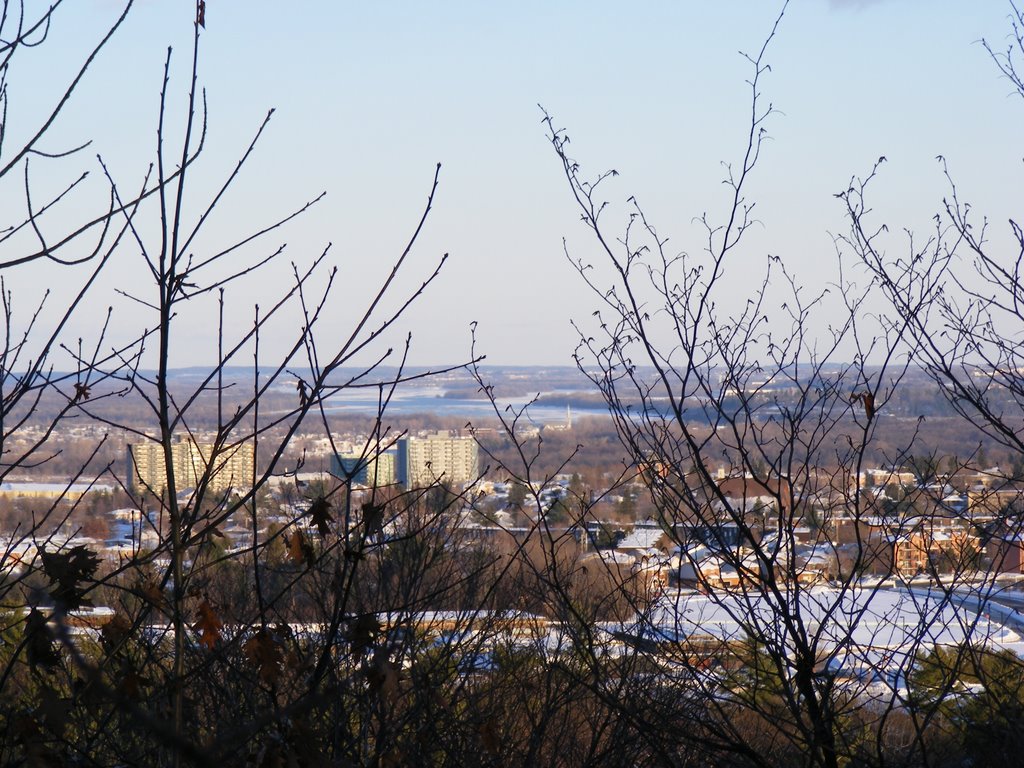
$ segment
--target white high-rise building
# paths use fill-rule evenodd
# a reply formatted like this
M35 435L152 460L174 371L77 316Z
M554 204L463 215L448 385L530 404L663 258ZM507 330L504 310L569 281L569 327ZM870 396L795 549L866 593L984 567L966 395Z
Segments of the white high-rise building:
M191 437L177 436L171 447L171 461L177 492L196 488L202 479L206 478L208 492L219 493L230 489L247 490L252 486L254 453L250 442L224 448L211 460L214 445L210 443L198 443ZM167 469L162 446L155 441L139 444L128 444L127 451L130 489L134 492L149 491L160 496L167 488Z
M447 433L439 432L423 437L406 437L398 441L397 477L406 488L425 487L440 481L453 485L460 485L477 480L479 475L479 449L474 437L454 436Z

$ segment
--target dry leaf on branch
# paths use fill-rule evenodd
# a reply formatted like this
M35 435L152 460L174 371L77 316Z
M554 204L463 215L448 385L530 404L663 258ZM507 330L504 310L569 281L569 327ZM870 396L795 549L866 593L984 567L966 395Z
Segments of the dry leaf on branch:
M285 542L288 548L289 557L295 562L300 564L304 562L308 565L311 565L315 558L311 544L307 541L301 530L296 529L291 537L286 537Z
M348 625L347 638L352 643L352 655L358 659L372 644L380 632L380 626L375 615L371 614L365 614L358 617Z
M79 545L67 551L47 552L44 548L39 551L44 573L51 582L50 596L57 604L70 611L93 604L84 596L100 564L99 557L84 546Z
M248 660L258 667L260 680L268 684L275 684L280 677L284 656L280 640L274 633L265 629L261 629L243 645L243 651Z
M366 673L370 689L388 701L393 701L399 693L400 674L398 668L390 659L386 648L382 647L375 652L371 663L367 666Z
M48 686L40 688L40 701L33 713L36 721L44 723L47 729L57 736L62 737L66 728L71 707L71 699L67 698Z
M155 608L166 613L168 612L167 602L164 594L157 581L152 578L144 582L140 582L136 589L138 595Z
M108 622L104 624L101 630L101 639L104 645L109 649L114 649L121 644L124 639L131 633L132 627L132 623L128 618L121 614L115 614Z
M38 666L52 667L58 664L60 660L60 655L55 649L52 634L48 626L48 617L33 607L26 619L24 631L25 639L26 654L29 665L34 668Z
M309 511L312 523L315 525L321 537L327 536L330 531L330 523L334 520L330 514L331 505L329 501L322 496L318 496L311 504Z
M140 699L142 686L149 683L149 681L141 677L133 670L128 670L121 678L118 683L116 689L119 694L130 700L136 700Z
M866 415L869 420L871 420L875 413L875 398L872 392L866 392L863 396L863 403Z
M871 391L853 394L850 398L851 403L855 403L860 402L864 408L867 419L872 420L875 413L875 396Z
M223 624L211 605L206 599L200 605L198 609L199 618L192 628L200 633L200 642L208 648L212 650L216 645L220 637L220 631L223 627Z
M362 505L362 518L366 536L382 533L385 504L378 505L367 502Z
M483 748L489 755L498 755L500 751L501 741L499 734L500 730L498 726L494 721L489 719L481 723L477 730Z

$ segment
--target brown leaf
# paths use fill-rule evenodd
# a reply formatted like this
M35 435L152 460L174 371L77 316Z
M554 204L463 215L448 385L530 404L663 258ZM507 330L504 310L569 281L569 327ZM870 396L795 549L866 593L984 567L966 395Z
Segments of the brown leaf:
M141 677L133 670L130 670L121 677L116 689L118 693L130 700L137 700L140 698L141 688L148 681Z
M352 655L359 658L371 645L380 631L380 626L375 615L371 614L363 614L349 624L347 637L352 644Z
M261 629L258 633L245 642L243 651L249 660L258 667L260 680L268 684L275 684L280 677L284 656L280 641L275 634L265 629Z
M289 648L288 652L284 660L285 666L290 670L297 672L307 672L311 670L313 666L311 658L303 656L296 652L293 648Z
M132 628L132 622L124 616L120 614L116 614L101 628L101 637L104 644L109 648L118 647L129 634Z
M166 612L167 605L165 596L157 581L151 579L139 584L137 588L139 595L154 607L162 611Z
M329 501L322 496L318 496L311 504L309 511L312 523L316 526L321 536L324 537L330 532L330 524L333 520L330 514L331 505Z
M870 421L873 417L875 413L875 397L872 392L868 391L863 393L855 393L850 396L850 403L860 403L864 408L866 417Z
M477 731L480 738L483 749L488 753L492 755L498 755L501 745L498 725L492 720L486 720L478 727Z
M101 673L98 667L89 666L81 668L81 675L72 681L73 698L77 706L85 707L87 711L105 705L109 699L104 687ZM114 662L107 667L110 679L114 679L116 672L115 667L124 668L127 664Z
M44 549L39 550L43 571L51 583L50 595L54 601L68 610L74 610L84 605L93 605L84 595L100 564L100 558L83 545L64 551L48 552Z
M366 536L382 533L383 519L383 515L385 507L383 504L377 505L367 502L362 505L362 518Z
M63 697L56 691L48 687L43 687L40 691L40 702L34 711L35 719L43 723L53 733L58 736L62 736L66 727L71 706L71 700Z
M387 649L382 647L375 652L373 658L366 671L367 679L371 689L382 697L390 701L394 700L398 693L400 677L398 667L389 660Z
M211 605L206 599L200 605L198 609L199 617L192 628L200 633L200 642L208 648L212 650L216 645L220 637L220 631L223 627L223 624Z
M300 564L304 562L311 564L315 557L311 546L306 540L300 529L296 529L291 537L284 540L288 548L289 555L293 561Z
M48 617L43 614L33 607L27 617L24 629L27 659L30 666L35 667L41 665L45 667L52 667L60 663L60 654L55 650L52 634L48 626Z

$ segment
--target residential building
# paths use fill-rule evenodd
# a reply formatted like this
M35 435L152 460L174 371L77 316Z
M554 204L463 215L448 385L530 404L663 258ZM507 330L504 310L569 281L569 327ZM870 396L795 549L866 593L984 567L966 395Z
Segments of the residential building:
M354 483L370 487L377 487L396 484L397 480L397 470L398 452L394 450L386 450L376 453L370 451L363 453L351 453L343 455L334 455L331 459L331 474L341 480L351 479Z
M452 436L448 433L439 432L421 437L406 437L398 441L397 461L396 468L398 481L408 488L428 486L439 481L459 486L477 480L479 475L479 456L478 445L473 437L465 436Z
M175 481L175 487L178 492L196 488L205 479L207 491L217 494L232 489L241 490L252 488L254 454L251 442L222 447L215 455L213 443L199 443L191 436L176 436L171 446L171 463ZM134 492L149 491L156 494L162 494L168 486L167 469L163 448L159 442L149 442L141 444L128 444L127 449L129 487Z

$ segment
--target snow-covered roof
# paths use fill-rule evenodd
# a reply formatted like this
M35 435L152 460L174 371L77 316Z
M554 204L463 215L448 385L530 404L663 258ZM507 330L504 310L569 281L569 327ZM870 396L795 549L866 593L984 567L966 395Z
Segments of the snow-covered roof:
M663 530L659 528L652 528L637 526L617 545L617 549L636 549L647 550L655 548L658 542L664 534Z
M857 586L848 590L821 586L792 590L789 610L798 609L805 626L819 631L819 652L831 656L830 665L867 664L877 668L905 670L912 664L918 651L940 646L958 646L967 640L1024 656L1024 614L994 603L978 592L963 591L947 599L941 588L894 589ZM762 637L772 638L783 647L788 645L777 611L748 591L746 595L722 591L712 595L681 591L664 595L650 612L636 622L628 631L652 639L680 641L686 638L712 638L728 642L745 640L749 627Z

